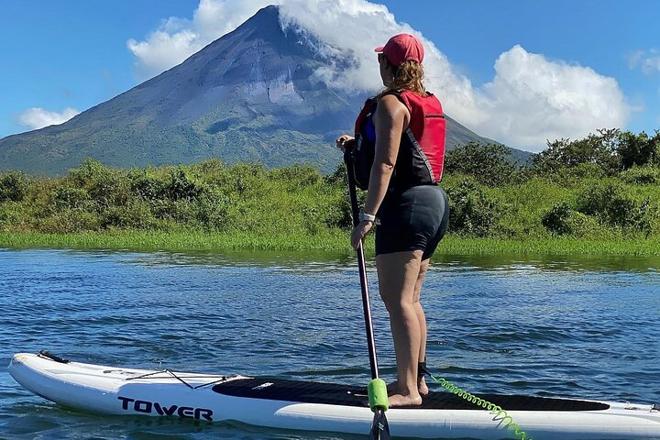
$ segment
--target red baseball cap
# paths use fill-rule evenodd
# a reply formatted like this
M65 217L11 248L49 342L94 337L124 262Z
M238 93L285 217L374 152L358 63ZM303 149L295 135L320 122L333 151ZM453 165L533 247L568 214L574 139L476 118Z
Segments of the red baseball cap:
M391 64L398 66L405 61L412 60L422 64L424 56L424 49L422 43L414 36L410 34L399 34L390 38L385 45L375 48L375 52L383 53Z

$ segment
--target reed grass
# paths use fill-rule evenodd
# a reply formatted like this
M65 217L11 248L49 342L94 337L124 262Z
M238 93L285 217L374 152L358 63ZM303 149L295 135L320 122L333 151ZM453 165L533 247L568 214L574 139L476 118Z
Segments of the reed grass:
M104 232L85 232L64 234L29 232L0 232L0 247L18 249L30 248L149 251L168 251L175 252L198 251L220 252L227 251L277 251L324 254L329 257L352 254L346 231L330 230L314 235L287 234L271 235L244 232L223 233L195 231L176 231L172 232L131 230L115 230ZM464 237L450 233L441 243L437 251L438 255L480 255L539 256L549 255L562 256L574 255L587 256L660 256L660 238L634 239L625 238L596 240L565 237L516 239ZM373 238L368 238L366 245L367 254L373 256Z

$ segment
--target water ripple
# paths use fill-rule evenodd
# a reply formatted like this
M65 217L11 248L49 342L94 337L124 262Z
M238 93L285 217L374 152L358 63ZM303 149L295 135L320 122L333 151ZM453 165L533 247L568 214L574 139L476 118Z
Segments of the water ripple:
M85 362L149 368L168 367L181 370L262 375L364 384L369 376L360 297L354 261L303 261L298 257L265 254L257 258L241 255L56 251L37 250L19 251L0 250L0 331L4 338L0 350L0 365L7 365L13 352L46 349ZM656 402L660 402L660 323L660 279L657 262L648 259L536 260L441 257L429 272L422 297L429 323L428 364L436 373L472 391ZM237 439L346 439L353 438L272 432L240 425L200 425L170 420L98 416L73 412L51 404L19 387L2 367L0 371L0 438L23 439L146 439L159 438L182 439L230 438ZM394 377L394 358L385 308L377 299L374 266L368 267L374 299L372 305L380 363L386 379Z

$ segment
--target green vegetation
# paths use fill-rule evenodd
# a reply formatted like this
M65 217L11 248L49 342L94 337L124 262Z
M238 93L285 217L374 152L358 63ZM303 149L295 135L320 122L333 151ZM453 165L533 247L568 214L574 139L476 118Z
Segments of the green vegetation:
M89 159L62 178L33 178L18 172L0 173L0 246L186 250L223 250L252 249L349 253L347 233L351 223L346 197L343 166L325 177L309 165L268 170L257 164L226 165L215 159L192 165L134 169L113 169ZM605 129L584 139L555 141L528 166L511 165L502 146L469 144L448 153L443 185L451 200L450 234L441 247L446 254L565 254L660 255L660 132L652 136Z
M355 253L349 246L346 232L337 230L314 236L291 235L286 233L268 236L245 233L204 232L197 230L163 231L113 230L101 232L84 232L72 234L28 232L18 233L0 232L0 246L15 248L53 248L110 250L190 252L190 251L239 253L243 251L276 251L276 256L315 256L352 257ZM545 255L566 256L660 256L660 239L656 237L644 240L610 239L583 239L571 237L553 237L524 239L482 238L450 234L443 240L437 257L444 255L469 256L490 255L515 256L541 256ZM367 252L373 256L373 238L368 238L366 246Z

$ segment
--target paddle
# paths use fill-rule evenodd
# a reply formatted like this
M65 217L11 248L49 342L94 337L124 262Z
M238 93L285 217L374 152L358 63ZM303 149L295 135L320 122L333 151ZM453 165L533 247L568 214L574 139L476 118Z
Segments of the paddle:
M369 437L374 440L390 440L389 427L385 413L389 404L386 384L379 376L376 351L370 305L364 252L362 239L357 247L357 253L364 317L367 339L372 380L368 386L369 403L374 416ZM347 180L353 221L353 225L357 226L359 222L359 211L354 173L353 148L345 148L344 157L347 173Z

